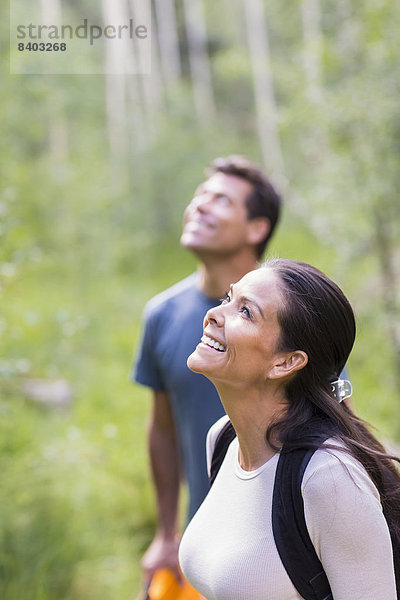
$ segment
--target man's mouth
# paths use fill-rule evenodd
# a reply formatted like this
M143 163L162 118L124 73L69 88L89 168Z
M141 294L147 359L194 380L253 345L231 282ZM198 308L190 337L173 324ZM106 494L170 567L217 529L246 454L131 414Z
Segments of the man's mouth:
M184 229L189 230L195 230L201 228L211 229L212 230L216 228L216 227L215 223L208 221L204 219L199 219L194 218L187 220L187 221L184 225Z
M226 350L226 346L225 346L219 342L205 335L203 335L201 339L201 342L206 345L220 352L225 352Z

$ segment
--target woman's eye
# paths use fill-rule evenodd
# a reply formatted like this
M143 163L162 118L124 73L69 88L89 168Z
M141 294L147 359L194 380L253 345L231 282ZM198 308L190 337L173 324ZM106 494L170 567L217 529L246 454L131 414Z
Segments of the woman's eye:
M252 315L250 311L246 306L242 306L240 310L240 312L246 316L247 318L251 319L252 317Z
M230 204L230 199L226 196L222 194L218 196L217 196L216 200L218 204L222 205L226 205Z
M222 304L226 304L226 303L230 302L230 297L228 293L226 292L224 292L224 294L220 301Z

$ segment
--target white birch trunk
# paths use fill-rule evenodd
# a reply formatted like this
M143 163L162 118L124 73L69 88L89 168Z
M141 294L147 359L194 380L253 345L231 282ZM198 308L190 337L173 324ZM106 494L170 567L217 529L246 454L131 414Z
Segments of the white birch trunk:
M308 102L311 123L309 137L310 141L307 145L309 158L313 164L320 165L329 160L331 153L331 146L326 127L326 112L324 104L322 53L323 36L321 30L321 17L320 0L302 0L303 48L302 53L305 87L305 96Z
M202 0L183 0L185 17L189 57L196 113L200 121L206 122L211 118L215 117L216 113L215 103L212 83L210 63L208 55L205 17Z
M271 68L268 35L262 0L244 0L248 44L252 69L259 139L265 165L271 177L279 186L282 191L286 184L284 173L283 160L278 132L277 117L277 112Z
M246 43L246 34L243 27L242 10L242 0L220 0L219 5L219 14L224 14L224 31L231 40L232 45L234 45Z
M336 50L339 57L347 65L349 65L353 68L358 68L359 64L358 52L358 48L365 46L363 30L363 24L353 7L351 0L341 0L335 6L340 23L337 31Z
M179 41L178 36L176 14L174 0L155 0L156 21L161 58L161 64L165 86L168 88L177 83L181 75L181 65L179 49Z
M126 106L125 83L125 77L120 74L114 74L107 72L105 76L106 101L107 126L110 151L113 162L118 162L127 150L128 145L128 141L126 133ZM107 56L105 62L109 64L109 57Z
M161 106L164 93L160 64L160 57L157 43L155 21L153 16L152 23L151 52L151 74L143 77L144 84L147 86L147 90L146 94L148 97L148 103L152 110L157 109Z
M110 150L113 164L117 164L126 153L128 148L127 121L126 80L126 76L124 72L124 67L128 61L135 59L130 54L129 49L125 43L105 43L105 73L107 125ZM122 7L121 0L102 0L102 12L104 24L111 23L123 23L125 15Z
M41 11L44 24L49 25L54 24L52 25L61 26L61 5L60 0L40 0L41 7Z
M382 281L382 299L387 321L388 338L392 349L392 358L394 365L394 375L398 391L400 391L400 324L399 320L400 308L400 272L396 263L396 253L395 246L393 242L396 238L394 234L396 226L393 219L388 218L384 202L376 205L372 212L372 221L374 224L374 233L379 261L381 281Z
M143 110L147 113L146 126L147 133L152 133L152 129L154 122L154 111L158 109L161 103L163 93L160 75L158 51L156 40L156 30L153 18L151 20L151 30L149 33L151 40L151 73L134 78L134 83L139 86L143 100ZM137 0L129 0L130 14L136 24L140 22L142 14L138 8ZM140 44L136 46L137 50L136 57L137 64L139 65L145 60L145 56L143 52L143 48ZM150 14L147 19L150 20Z
M62 100L60 98L57 108L57 113L50 113L49 132L48 140L50 152L58 162L66 162L68 159L69 151L67 122L63 110ZM60 0L40 0L42 24L61 26L61 4Z
M322 65L322 38L320 22L321 16L319 0L302 0L302 5L303 41L304 39L303 50L303 65L305 76L307 98L314 104L319 104L322 100L322 89L321 85Z

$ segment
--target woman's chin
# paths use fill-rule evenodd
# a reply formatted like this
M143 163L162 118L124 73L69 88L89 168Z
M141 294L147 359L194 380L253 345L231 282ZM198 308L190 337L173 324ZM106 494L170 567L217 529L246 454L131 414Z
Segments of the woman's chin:
M187 365L190 370L197 373L202 373L201 363L203 362L197 354L196 350L188 357L187 361Z
M212 361L210 362L210 349L200 343L193 352L187 359L187 365L189 369L196 373L204 374L207 378L211 368L212 371Z

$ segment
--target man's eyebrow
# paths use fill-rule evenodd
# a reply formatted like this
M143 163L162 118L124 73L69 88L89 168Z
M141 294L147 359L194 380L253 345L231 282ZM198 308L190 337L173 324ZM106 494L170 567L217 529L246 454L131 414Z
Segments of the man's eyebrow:
M263 319L264 318L264 314L262 309L258 303L254 300L245 296L241 296L237 301L241 302L254 305L258 310ZM233 288L234 284L230 284L230 292L232 296L233 294Z
M230 200L231 202L235 202L235 198L230 194L223 191L213 190L211 190L210 193L217 197L221 197L224 196ZM197 193L202 193L203 191L207 191L206 186L206 181L202 183L195 189L194 194L195 197Z
M200 184L199 184L195 190L195 194L199 192L203 191L205 184L205 182L204 182Z

